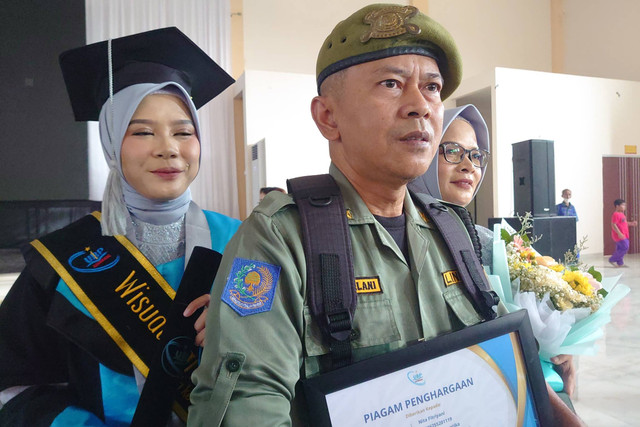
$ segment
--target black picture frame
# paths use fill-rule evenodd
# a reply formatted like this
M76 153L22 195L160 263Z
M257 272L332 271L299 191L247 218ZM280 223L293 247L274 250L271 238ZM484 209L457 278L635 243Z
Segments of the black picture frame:
M325 396L332 393L412 366L515 331L517 336L526 372L526 378L536 419L542 427L554 425L548 393L539 358L536 343L526 310L522 309L467 328L412 345L404 349L376 356L318 376L303 380L303 388L312 426L332 426Z

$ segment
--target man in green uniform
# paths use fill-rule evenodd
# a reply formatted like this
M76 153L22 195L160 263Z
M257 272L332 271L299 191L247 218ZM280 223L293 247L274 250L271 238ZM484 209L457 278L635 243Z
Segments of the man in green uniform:
M336 180L344 200L352 248L357 294L357 302L351 338L353 361L403 348L419 339L428 339L481 321L462 283L450 277L456 266L438 229L419 209L407 191L406 184L426 171L438 148L443 120L443 100L455 90L461 79L461 61L453 39L444 28L411 6L374 5L363 8L338 25L323 44L317 62L319 96L313 98L310 111L321 133L328 139L331 160L330 175ZM299 379L319 374L323 356L329 352L318 325L313 320L309 309L307 275L298 208L290 195L273 192L254 210L228 245L212 293L201 365L193 376L194 385L188 425L247 425L258 426L306 425Z

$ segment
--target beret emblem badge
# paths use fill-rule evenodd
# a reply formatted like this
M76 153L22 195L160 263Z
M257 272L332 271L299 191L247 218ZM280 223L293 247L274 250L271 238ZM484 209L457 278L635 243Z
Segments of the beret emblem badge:
M408 32L411 34L418 34L422 31L417 25L405 22L414 16L418 13L418 9L412 6L389 6L369 12L364 18L363 23L371 25L370 29L361 35L360 39L364 44L372 38L389 38L404 34Z

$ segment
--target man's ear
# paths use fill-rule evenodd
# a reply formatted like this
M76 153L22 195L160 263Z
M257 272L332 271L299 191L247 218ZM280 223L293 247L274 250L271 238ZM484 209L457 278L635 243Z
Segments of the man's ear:
M312 99L311 106L311 111L312 117L323 136L329 141L336 141L340 139L340 133L336 122L334 119L335 100L334 100L328 96L317 96Z

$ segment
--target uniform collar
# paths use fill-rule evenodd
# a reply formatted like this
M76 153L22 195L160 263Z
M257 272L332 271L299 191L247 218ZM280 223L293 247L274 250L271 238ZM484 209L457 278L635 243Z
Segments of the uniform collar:
M346 177L337 167L334 163L330 163L329 174L335 179L341 191L345 207L349 224L363 224L374 223L375 219L365 203L352 185ZM430 227L418 210L412 200L409 191L405 190L405 197L403 210L406 216L407 224L412 223L425 227Z

